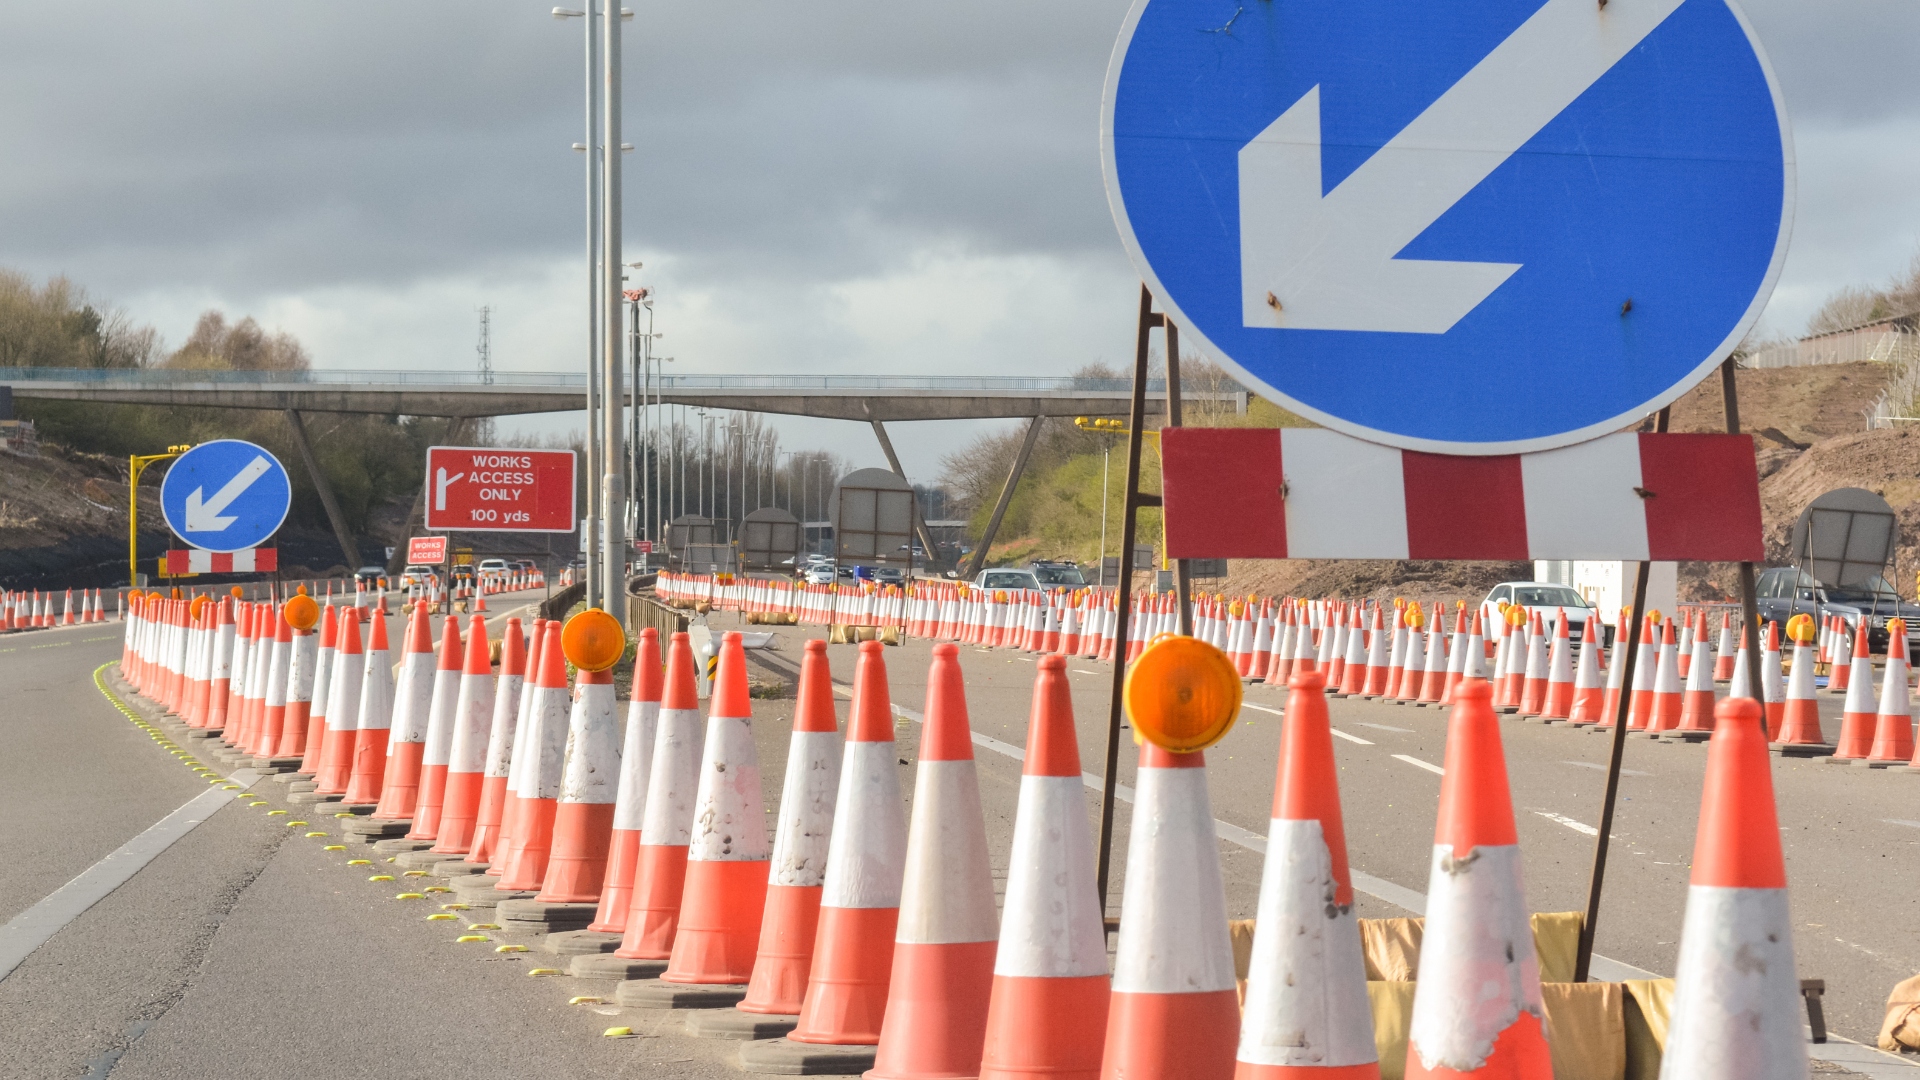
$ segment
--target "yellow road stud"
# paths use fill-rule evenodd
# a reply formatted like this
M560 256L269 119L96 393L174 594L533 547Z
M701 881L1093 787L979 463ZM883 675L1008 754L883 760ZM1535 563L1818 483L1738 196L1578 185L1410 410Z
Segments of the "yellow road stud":
M476 934L467 934L456 938L456 943L469 943L490 941L491 939L484 935Z
M427 921L445 921L454 920L458 917L450 913L438 912L429 915L425 917Z
M453 890L447 887L434 886L425 888L423 892L431 894L436 893L449 893Z
M338 812L333 815L336 819L343 818L350 818L358 816L349 812Z
M346 850L345 845L327 845L323 847L323 851L342 851Z
M621 1027L610 1027L603 1032L603 1037L610 1038L633 1038L637 1037L631 1028L623 1026Z
M495 952L500 954L513 953L523 953L528 951L528 947L524 945L514 944L496 946Z
M370 876L368 880L372 882L390 882L396 880L390 875L381 874Z
M560 969L552 968L534 968L529 970L525 973L530 977L552 977L564 974Z
M328 833L321 831L310 831L304 834L307 838L322 838L328 836Z
M305 827L309 825L309 822L302 820L291 820L285 824L290 828L297 827Z
M404 871L403 876L410 877L423 877L430 876L427 871L419 870Z
M363 859L351 859L345 865L352 866L371 866L371 860Z
M268 811L268 816L280 816L288 814L290 812L282 808Z
M471 931L492 931L502 929L498 924L486 923L474 923L469 925L467 929Z
M442 910L447 911L462 911L469 910L470 905L462 903L448 903L441 905Z
M405 892L405 893L396 894L395 900L421 900L426 898L420 893Z
M570 997L568 1002L569 1006L591 1004L605 1004L605 999L601 997L588 995Z

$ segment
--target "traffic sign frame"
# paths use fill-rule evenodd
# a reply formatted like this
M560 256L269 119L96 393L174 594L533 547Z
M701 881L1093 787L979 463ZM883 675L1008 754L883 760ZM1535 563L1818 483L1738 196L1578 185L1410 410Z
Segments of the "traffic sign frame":
M1240 253L1238 237L1208 236L1182 240L1177 252L1169 252L1165 239L1158 240L1161 262L1150 261L1135 226L1139 204L1130 212L1116 146L1116 112L1122 99L1128 59L1143 18L1149 11L1173 7L1182 12L1193 11L1194 39L1215 40L1197 31L1215 26L1225 35L1236 35L1233 47L1243 50L1254 46L1245 42L1264 32L1254 20L1259 16L1277 20L1282 3L1236 13L1234 0L1225 0L1224 6L1204 0L1135 0L1120 30L1108 68L1103 95L1100 138L1104 179L1110 206L1124 249L1163 310L1209 354L1257 393L1323 426L1374 442L1426 452L1469 455L1511 454L1551 449L1578 443L1622 428L1667 405L1691 388L1737 347L1758 320L1780 275L1791 233L1796 192L1795 157L1790 128L1779 81L1749 21L1733 0L1717 0L1737 25L1764 80L1778 134L1780 210L1765 270L1739 282L1753 281L1753 293L1736 321L1688 366L1652 379L1623 375L1612 396L1627 404L1608 403L1609 414L1565 418L1563 430L1547 430L1544 422L1536 432L1507 436L1500 434L1536 421L1510 399L1487 403L1488 393L1471 394L1462 381L1449 387L1459 396L1455 403L1428 398L1415 404L1413 394L1389 416L1376 415L1365 422L1313 403L1254 373L1228 342L1209 332L1209 326L1232 339L1241 331L1240 274L1232 274L1231 322L1217 311L1197 320L1189 305L1198 301L1194 283L1181 279L1200 264L1217 269L1224 249L1232 252L1236 269ZM1354 384L1367 386L1369 393L1388 388L1380 380L1365 382L1370 373L1358 371L1379 358L1380 351L1402 346L1402 335L1366 333L1367 343L1349 331L1345 351L1303 355L1289 343L1285 351L1259 356L1263 367L1276 372L1308 372L1318 379L1333 380L1331 373L1355 372ZM1450 409L1482 407L1485 416L1475 419L1486 438L1464 438L1450 431L1440 438L1421 433L1442 427L1434 418ZM1614 297L1606 301L1625 318L1636 306L1648 320L1662 313L1662 296L1645 294L1631 304ZM1208 187L1206 193L1222 222L1238 222L1234 191ZM1691 359L1692 350L1725 323L1716 318L1701 321L1712 324L1711 331L1696 327L1695 340L1683 355ZM1424 233L1403 250L1423 249L1414 258L1448 258L1446 253L1433 254ZM1749 273L1759 267L1760 237L1749 237L1753 253ZM1238 129L1214 135L1220 142L1241 145ZM1632 384L1636 379L1649 385L1664 383L1663 388L1651 394ZM1328 397L1329 380L1304 388ZM1446 214L1427 232L1445 233ZM1340 333L1336 331L1280 330L1292 334ZM1209 289L1205 308L1222 300ZM1598 325L1599 314L1585 310L1583 317ZM1723 317L1733 310L1732 300L1724 299ZM1491 180L1469 190L1468 200ZM1487 303L1502 299L1497 287ZM1750 98L1757 111L1757 86ZM1267 333L1266 329L1246 328L1253 333ZM1167 105L1176 112L1184 102ZM1223 67L1230 54L1221 52ZM1198 124L1201 118L1182 116ZM1698 11L1688 4L1682 10ZM1545 349L1527 352L1536 356Z

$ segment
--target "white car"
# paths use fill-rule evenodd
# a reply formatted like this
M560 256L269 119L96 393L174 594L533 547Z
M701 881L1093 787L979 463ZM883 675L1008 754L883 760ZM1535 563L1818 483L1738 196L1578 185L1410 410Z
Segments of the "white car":
M1042 586L1032 571L1024 569L1010 568L995 568L981 571L974 581L975 587L986 591L1009 590L1023 590L1042 591Z
M1569 638L1576 645L1583 639L1584 625L1589 614L1597 614L1589 603L1575 590L1567 586L1549 583L1513 581L1495 585L1481 604L1483 626L1489 630L1488 637L1493 637L1492 625L1500 618L1500 604L1523 606L1531 614L1538 613L1550 630L1560 611L1565 609L1569 622ZM1602 646L1610 644L1612 630L1601 621Z

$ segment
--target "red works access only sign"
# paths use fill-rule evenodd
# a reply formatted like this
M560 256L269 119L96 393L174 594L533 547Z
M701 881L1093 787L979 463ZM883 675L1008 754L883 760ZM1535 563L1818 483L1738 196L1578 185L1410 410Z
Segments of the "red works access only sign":
M427 456L425 526L428 530L539 532L572 532L575 527L575 454L571 451L502 448L430 447Z

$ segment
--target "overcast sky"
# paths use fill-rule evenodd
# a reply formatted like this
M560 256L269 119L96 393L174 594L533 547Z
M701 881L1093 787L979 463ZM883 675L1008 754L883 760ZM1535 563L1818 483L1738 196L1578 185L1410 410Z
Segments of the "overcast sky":
M214 306L296 334L325 368L472 368L478 305L494 306L494 365L501 370L575 369L584 356L583 203L581 25L548 17L549 4L472 0L9 4L0 24L0 264L40 275L64 272L178 344L200 311ZM660 348L678 371L1055 374L1129 356L1137 286L1105 206L1096 141L1101 81L1126 0L757 3L736 7L627 0L639 12L626 31L626 258L646 261L636 280L656 288ZM1920 5L1912 0L1750 0L1745 5L1783 85L1798 148L1800 192L1792 249L1765 324L1792 333L1833 288L1878 281L1905 266L1920 234L1920 88L1910 71ZM894 433L914 480L936 479L939 456L978 430L967 424L928 424ZM786 423L790 443L830 446L864 464L881 464L869 431L853 424ZM555 427L506 419L502 431Z

